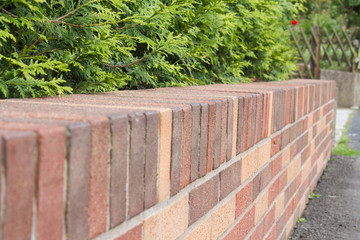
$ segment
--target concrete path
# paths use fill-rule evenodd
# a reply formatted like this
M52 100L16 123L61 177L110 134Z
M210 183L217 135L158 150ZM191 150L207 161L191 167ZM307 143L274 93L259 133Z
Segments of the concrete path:
M341 137L342 133L349 118L349 117L354 110L355 109L338 108L336 111L336 116L335 135L335 145L337 145Z
M355 157L337 156L333 156L322 176L315 193L321 196L310 200L302 216L307 222L298 222L290 239L304 239L309 240L314 239L328 239L360 240L360 156ZM355 110L355 114L350 124L347 136L351 139L347 144L353 149L360 151L360 110ZM347 120L345 115L352 111L341 110L337 112L337 131L343 129Z

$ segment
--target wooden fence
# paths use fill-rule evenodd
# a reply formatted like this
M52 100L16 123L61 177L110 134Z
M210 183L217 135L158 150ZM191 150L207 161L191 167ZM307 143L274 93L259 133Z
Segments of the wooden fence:
M320 77L320 68L329 69L351 71L351 72L360 71L359 57L360 53L359 43L360 39L360 32L359 28L352 29L352 30L341 28L341 30L333 29L329 30L325 28L321 29L315 26L311 29L311 34L306 34L303 28L297 27L293 28L290 28L290 32L299 54L298 72L298 76L302 78L308 78L315 79Z

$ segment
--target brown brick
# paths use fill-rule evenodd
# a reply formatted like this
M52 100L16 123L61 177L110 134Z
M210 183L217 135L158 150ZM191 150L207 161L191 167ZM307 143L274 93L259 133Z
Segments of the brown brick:
M109 141L110 137L110 128L109 119L105 117L98 117L89 120L91 127L91 145L90 168L90 188L89 211L89 231L90 237L95 237L106 230L108 191L108 165L110 157L110 145Z
M182 156L181 167L181 189L185 188L190 182L190 175L191 153L191 142L192 138L191 134L192 124L192 111L191 106L188 106L183 108L183 126L182 135L183 133L182 140L182 151L181 158Z
M255 228L255 232L254 230L250 237L250 240L258 240L263 238L264 234L264 221L263 221Z
M215 133L216 109L216 105L214 102L213 104L209 104L208 113L208 134L207 153L207 172L210 172L212 169L213 171L214 157L214 151L215 137Z
M279 133L279 134L273 137L271 141L272 142L271 149L271 157L278 153L280 151L281 147L281 133Z
M124 221L126 217L126 195L127 173L128 146L129 146L128 115L119 115L117 116L112 116L111 119L112 124L111 127L112 134L111 137L112 144L111 159L111 175L110 198L110 227L112 228L118 225Z
M261 175L259 172L253 180L253 190L252 201L256 201L255 200L261 191L260 189Z
M264 190L268 185L272 179L271 174L271 166L270 164L264 168L261 172L260 174L261 178L260 185L260 191Z
M251 181L242 188L236 195L236 218L240 216L247 207L251 204L253 199L252 200L253 193L252 195L253 185L253 181Z
M159 113L155 112L145 112L146 122L146 137L145 142L146 146L145 157L145 176L144 199L144 209L147 209L153 206L158 202L157 181L158 168L159 136ZM178 145L177 147L179 150L180 148Z
M7 240L26 239L31 239L32 218L33 212L33 201L35 193L35 186L37 151L36 135L31 132L10 132L4 134L3 142L5 151L5 174L6 178L5 201L5 206L3 220L3 239Z
M241 185L241 161L239 161L234 163L227 168L220 172L220 200L222 200L234 190Z
M279 173L282 168L282 154L278 155L276 158L275 157L271 163L271 174L272 178L273 178Z
M227 126L226 151L226 161L229 161L232 157L232 151L233 143L232 145L233 137L233 123L234 117L233 119L234 104L233 99L229 98L228 100L227 109Z
M137 226L128 231L124 234L117 238L114 239L117 240L141 240L142 238L142 226L141 224Z
M88 239L89 237L88 215L90 186L90 149L91 129L89 123L77 123L79 124L74 124L68 127L70 133L69 140L69 163L68 170L69 174L67 186L68 191L67 198L67 233L68 239Z
M206 175L207 171L207 153L208 133L208 105L206 104L201 104L201 108L200 135L200 141L199 160L199 177L202 177Z
M198 177L199 173L199 154L200 134L200 105L198 104L191 104L192 108L192 131L191 152L191 159L190 172L191 170L190 177L190 182L191 182L195 181Z
M204 215L218 203L218 194L219 180L217 175L211 179L194 189L190 192L189 199L189 226L191 225Z
M183 112L181 108L177 108L179 109L173 109L172 136L172 144L171 151L172 149L171 164L171 178L170 195L172 196L176 194L180 191L181 169L181 162L182 144L183 116Z
M288 128L282 131L281 145L281 149L283 149L289 144L290 140L290 128Z
M129 116L130 124L130 147L129 170L129 197L128 214L130 218L142 212L144 208L144 178L145 148L145 116L142 114L133 114Z
M213 169L215 169L219 167L221 163L220 161L221 145L221 131L222 109L222 105L221 101L216 101L216 106L215 125L215 139L214 152L214 156Z
M226 161L227 149L227 122L228 112L227 114L228 108L228 103L226 100L221 102L221 120L220 139L220 165Z
M243 97L239 97L238 100L238 115L237 132L236 150L236 154L240 154L242 151L242 147L244 139L242 139L244 126L243 111L244 113L243 107L244 109L244 99Z

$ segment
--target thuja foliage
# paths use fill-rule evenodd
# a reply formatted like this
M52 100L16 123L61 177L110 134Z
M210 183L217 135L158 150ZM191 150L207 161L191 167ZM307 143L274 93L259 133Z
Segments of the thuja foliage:
M303 0L119 0L0 0L0 98L55 95L70 93L79 93L168 86L217 83L231 83L258 79L269 80L284 80L295 68L295 50L289 43L288 25L302 8Z

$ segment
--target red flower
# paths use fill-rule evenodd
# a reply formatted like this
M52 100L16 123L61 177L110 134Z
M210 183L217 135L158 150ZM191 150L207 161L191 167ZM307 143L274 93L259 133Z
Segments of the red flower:
M291 24L293 25L297 25L298 23L298 21L296 20L292 20Z

